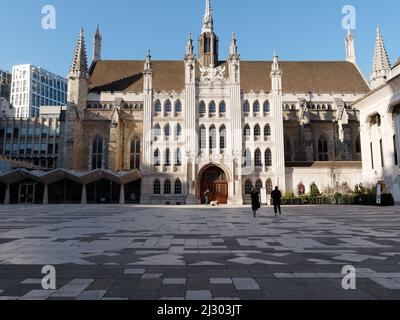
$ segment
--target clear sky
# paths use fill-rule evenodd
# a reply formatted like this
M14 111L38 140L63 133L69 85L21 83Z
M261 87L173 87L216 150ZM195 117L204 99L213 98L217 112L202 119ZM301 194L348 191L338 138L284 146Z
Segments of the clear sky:
M151 48L154 59L167 60L179 60L183 58L187 36L190 31L196 39L201 31L201 25L206 0L42 0L1 0L0 39L0 69L11 70L12 65L28 63L43 67L65 77L70 66L80 26L84 27L89 60L91 60L93 34L98 23L101 27L103 38L103 59L144 59L146 50ZM241 56L243 60L270 60L276 47L282 60L342 60L345 56L344 40L346 32L342 27L342 7L349 4L355 6L357 19L355 32L358 64L369 78L371 68L376 28L379 24L382 31L392 64L396 61L400 54L399 28L397 23L400 4L399 0L301 0L249 0L245 1L233 0L212 0L214 15L215 31L220 39L220 59L226 59L232 32L236 32ZM42 29L42 7L50 4L56 8L56 30L46 30Z

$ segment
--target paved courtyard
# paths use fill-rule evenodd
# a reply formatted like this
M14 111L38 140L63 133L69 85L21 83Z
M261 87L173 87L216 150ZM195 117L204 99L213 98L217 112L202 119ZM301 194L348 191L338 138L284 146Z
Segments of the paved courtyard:
M284 216L275 218L270 208L263 208L255 220L249 213L249 208L158 207L93 205L89 206L60 205L56 206L0 206L0 299L167 299L242 299L400 299L400 207L389 208L328 206L286 207ZM350 264L357 269L357 290L342 290L342 267ZM41 284L43 265L54 265L57 273L56 290L43 290Z

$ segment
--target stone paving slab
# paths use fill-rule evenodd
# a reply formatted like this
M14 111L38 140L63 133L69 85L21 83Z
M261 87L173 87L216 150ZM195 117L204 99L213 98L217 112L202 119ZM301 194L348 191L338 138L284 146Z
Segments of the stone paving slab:
M285 207L283 216L274 218L271 208L262 208L257 218L253 218L248 207L231 207L207 208L196 206L187 207L90 205L86 206L74 205L51 206L0 206L0 300L47 300L67 299L90 300L131 300L230 299L256 300L271 299L400 299L400 207L317 206ZM48 291L41 287L43 265L52 265L56 267L57 289ZM342 268L347 265L355 266L357 274L357 289L345 291L342 287Z

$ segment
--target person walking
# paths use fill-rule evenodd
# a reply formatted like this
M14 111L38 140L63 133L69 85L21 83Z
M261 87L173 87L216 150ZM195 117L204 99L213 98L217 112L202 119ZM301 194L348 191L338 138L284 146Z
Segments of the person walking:
M279 210L279 215L282 215L281 206L281 200L282 196L281 191L280 192L278 185L273 192L272 191L271 195L273 202L274 209L275 215L276 217L278 213Z
M260 193L257 188L252 188L251 196L252 204L253 217L256 218L258 209L260 209L261 205L260 198Z
M208 206L209 202L209 195L210 191L207 189L204 193L205 201L206 206Z

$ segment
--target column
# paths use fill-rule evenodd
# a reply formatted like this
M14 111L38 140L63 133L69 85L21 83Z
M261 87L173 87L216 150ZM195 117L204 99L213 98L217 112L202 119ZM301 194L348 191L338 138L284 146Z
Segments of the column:
M121 204L125 204L125 189L124 184L121 184L120 189L120 198L119 203Z
M11 204L10 203L10 185L8 184L7 183L6 190L4 204L7 205Z
M87 204L87 199L86 184L84 184L82 185L82 189L81 204L83 205Z
M48 184L45 184L44 188L43 199L43 204L46 205L49 203L48 194Z

